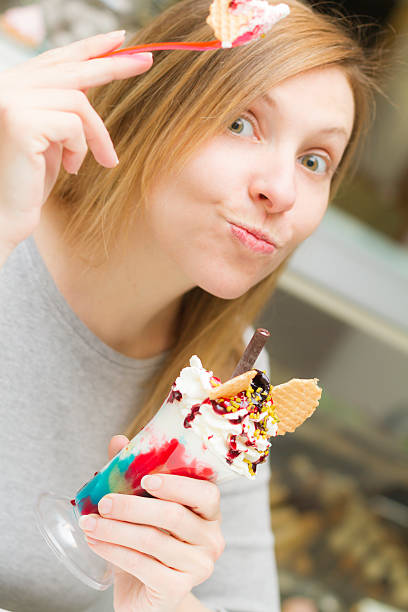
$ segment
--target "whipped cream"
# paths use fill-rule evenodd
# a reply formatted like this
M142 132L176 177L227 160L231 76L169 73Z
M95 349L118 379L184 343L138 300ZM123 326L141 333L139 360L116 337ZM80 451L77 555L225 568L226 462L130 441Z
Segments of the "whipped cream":
M256 466L266 460L271 445L268 438L277 435L277 418L274 414L270 389L250 387L232 398L220 398L211 401L208 396L210 391L219 384L220 380L202 366L200 359L195 355L190 358L190 366L183 369L173 385L166 402L177 404L184 419L184 427L192 429L209 449L228 463L231 469L249 478L255 478ZM269 384L265 375L260 374L263 380Z

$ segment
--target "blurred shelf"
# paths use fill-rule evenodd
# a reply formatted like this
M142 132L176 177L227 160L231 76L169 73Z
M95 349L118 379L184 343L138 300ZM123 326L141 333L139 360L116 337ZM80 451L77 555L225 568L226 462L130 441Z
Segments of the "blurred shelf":
M408 354L408 252L347 214L331 206L327 212L321 224L314 234L297 249L280 281L279 286L286 291L349 324L379 339Z

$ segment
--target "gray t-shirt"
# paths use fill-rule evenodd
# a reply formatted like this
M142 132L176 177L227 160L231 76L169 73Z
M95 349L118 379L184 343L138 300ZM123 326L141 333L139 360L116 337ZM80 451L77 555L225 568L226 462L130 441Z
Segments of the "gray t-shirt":
M87 328L71 309L57 288L36 247L34 239L30 237L15 250L0 271L0 385L1 393L0 426L1 464L0 493L0 607L17 612L109 612L113 611L112 590L98 592L84 585L69 572L53 554L39 532L34 520L34 506L40 492L49 491L71 497L107 460L107 445L112 435L123 432L135 414L144 384L160 365L164 355L142 360L126 357L106 345ZM263 612L280 610L268 502L269 467L262 465L255 481L239 479L221 486L222 500L223 532L227 545L210 578L194 590L194 594L210 609L240 612ZM265 369L265 361L257 366Z

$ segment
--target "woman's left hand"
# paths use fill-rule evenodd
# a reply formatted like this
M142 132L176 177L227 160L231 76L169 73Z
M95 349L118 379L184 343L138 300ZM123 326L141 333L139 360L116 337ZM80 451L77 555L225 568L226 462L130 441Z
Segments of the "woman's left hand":
M212 574L215 562L223 552L224 542L220 526L221 517L219 503L220 497L218 487L213 483L183 476L163 474L157 476L143 478L143 486L154 498L120 494L108 494L100 501L98 507L101 516L93 514L81 517L80 524L93 551L115 566L114 591L114 612L171 612L175 611L194 586L204 581ZM113 436L109 446L110 459L128 443L126 436ZM111 502L111 510L107 510L107 502ZM88 522L95 524L92 530L88 526Z

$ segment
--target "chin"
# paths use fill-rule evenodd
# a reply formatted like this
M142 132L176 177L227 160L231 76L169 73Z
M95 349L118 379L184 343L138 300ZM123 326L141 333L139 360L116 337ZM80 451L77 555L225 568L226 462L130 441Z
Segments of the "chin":
M198 283L198 286L205 291L216 297L227 300L231 300L239 298L255 285L259 281L254 281L253 283L243 282L242 278L236 280L236 282L231 278L224 282L220 282L220 278L216 279L212 279L207 282L202 282Z

